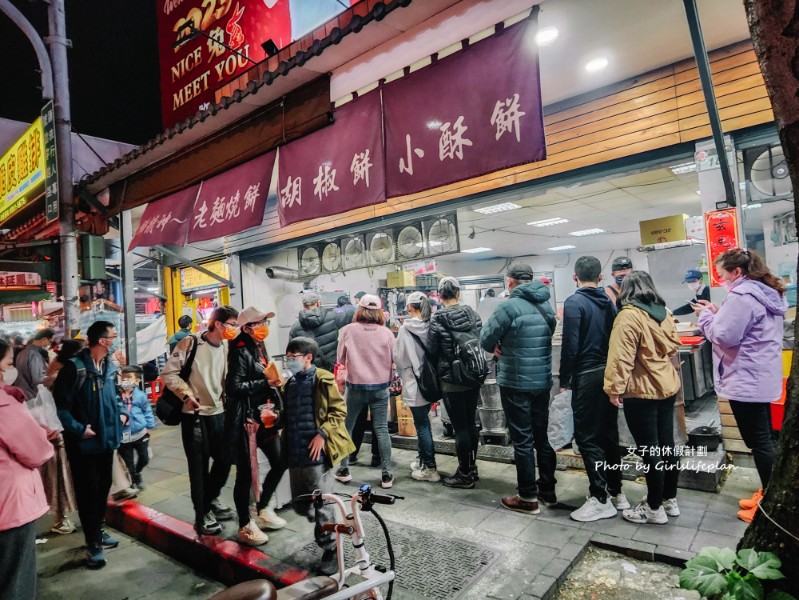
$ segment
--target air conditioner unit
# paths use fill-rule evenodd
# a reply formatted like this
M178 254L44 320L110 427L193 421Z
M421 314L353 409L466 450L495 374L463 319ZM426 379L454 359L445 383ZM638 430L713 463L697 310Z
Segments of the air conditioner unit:
M780 199L791 198L793 192L787 164L781 146L777 144L768 146L761 146L744 150L743 153L744 171L746 182L748 204L768 202Z

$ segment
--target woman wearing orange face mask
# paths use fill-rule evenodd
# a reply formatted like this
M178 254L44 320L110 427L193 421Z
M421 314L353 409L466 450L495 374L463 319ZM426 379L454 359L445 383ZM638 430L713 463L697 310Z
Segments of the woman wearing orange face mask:
M248 307L238 315L240 334L229 344L228 367L225 389L227 398L226 411L226 440L231 451L235 452L236 478L234 489L234 499L239 521L238 542L256 547L267 542L269 538L260 529L281 529L287 522L277 515L269 503L285 470L281 454L278 423L271 419L272 426L268 428L263 425L258 407L272 401L278 408L281 401L268 384L266 371L268 357L263 343L269 332L269 319L275 316L273 312L265 312L253 307ZM257 427L255 442L269 460L270 470L264 480L260 496L256 503L257 515L253 520L250 515L250 493L253 482L253 469L251 459L250 436L244 431L247 424L252 428Z

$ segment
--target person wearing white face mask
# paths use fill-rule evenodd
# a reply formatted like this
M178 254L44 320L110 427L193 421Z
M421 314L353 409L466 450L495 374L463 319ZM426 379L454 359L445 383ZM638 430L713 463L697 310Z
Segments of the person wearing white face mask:
M699 270L693 269L688 269L683 279L683 283L688 288L689 292L693 296L690 301L676 309L672 311L672 315L679 316L689 315L694 313L694 309L692 305L697 303L701 300L710 302L710 288L703 283L702 274Z
M134 487L141 491L145 489L141 473L143 469L149 462L148 446L150 437L149 432L155 425L151 405L145 393L139 386L138 367L124 367L122 370L119 400L121 407L131 416L128 424L123 428L122 439L118 452L126 465Z

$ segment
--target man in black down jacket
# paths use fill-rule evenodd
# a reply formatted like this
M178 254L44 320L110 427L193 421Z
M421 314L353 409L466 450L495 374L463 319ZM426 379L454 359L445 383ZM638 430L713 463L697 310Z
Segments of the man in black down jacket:
M571 513L571 519L583 522L614 517L617 509L629 508L629 504L621 489L622 479L617 420L618 408L612 405L603 389L604 372L607 360L609 341L617 309L603 288L598 285L601 278L601 262L593 256L584 256L576 260L574 278L578 286L577 292L565 300L564 307L563 335L559 378L561 390L571 388L576 442L581 452L589 482L589 498L581 508ZM609 495L615 500L616 506L610 503Z
M308 337L315 340L321 351L314 361L315 366L332 372L336 361L339 329L351 322L354 312L337 312L321 307L321 300L318 294L311 292L307 292L302 296L303 308L299 314L297 322L292 326L289 335L289 341L298 337Z

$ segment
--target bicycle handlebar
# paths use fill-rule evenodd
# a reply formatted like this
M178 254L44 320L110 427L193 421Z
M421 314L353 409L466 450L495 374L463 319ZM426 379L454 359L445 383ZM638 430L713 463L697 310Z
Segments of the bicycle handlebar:
M388 495L371 493L369 497L370 501L377 504L393 505L398 497L393 495Z
M355 531L354 527L347 525L335 523L324 523L320 526L323 532L338 533L348 535L352 535Z

